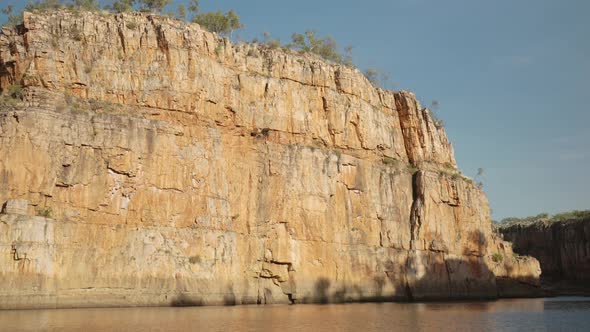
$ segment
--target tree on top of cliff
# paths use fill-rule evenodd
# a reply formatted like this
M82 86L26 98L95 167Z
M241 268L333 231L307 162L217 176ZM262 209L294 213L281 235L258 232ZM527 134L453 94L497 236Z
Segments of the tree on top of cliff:
M193 14L191 21L198 24L209 31L224 35L229 35L231 39L232 32L243 27L237 14L235 11L231 10L225 13L220 11L203 13L199 13L200 9L199 0L191 0L189 3L188 8Z
M292 36L292 42L286 47L303 52L308 52L320 55L324 59L338 63L342 63L342 56L338 51L336 41L330 35L323 38L316 37L316 30L307 30L304 34L298 33L294 33Z
M38 0L34 1L29 1L25 7L25 11L43 11L64 9L79 10L95 11L100 9L99 5L98 0L66 0L68 1L60 0Z
M531 216L523 218L510 217L502 219L499 223L504 226L509 226L515 224L531 224L537 222L547 222L551 223L554 222L567 221L590 220L590 210L574 210L567 212L559 213L551 216L547 213L542 213L535 216Z
M35 1L28 2L24 9L30 11L35 10L55 10L60 9L65 7L61 0L39 0Z
M375 68L371 67L368 67L363 73L368 80L373 84L377 86L379 86L383 88L387 83L389 79L389 75Z
M18 25L21 21L21 20L20 16L16 15L14 15L14 10L12 5L8 5L8 6L2 9L2 13L8 16L8 20L7 24L10 26L14 26Z
M222 13L221 11L202 13L198 14L193 17L192 22L196 23L200 25L209 31L225 35L231 36L234 30L240 29L242 25L239 18L236 13L232 9L226 13Z
M172 0L138 0L138 1L141 6L141 10L144 11L154 12L161 13L165 6L166 7L168 4L172 3Z
M134 0L118 0L113 3L112 6L107 6L107 8L119 13L124 12L132 11L133 9Z
M92 11L100 9L99 5L98 0L72 0L71 6L72 6L77 9Z

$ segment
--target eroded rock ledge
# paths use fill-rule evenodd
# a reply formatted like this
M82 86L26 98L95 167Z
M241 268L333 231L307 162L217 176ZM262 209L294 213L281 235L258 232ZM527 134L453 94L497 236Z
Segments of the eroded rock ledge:
M105 15L58 12L42 14L25 13L23 27L4 29L0 39L0 87L4 92L13 84L23 85L24 101L4 105L0 111L0 202L7 202L0 219L0 308L17 308L152 305L188 305L475 298L530 294L528 288L538 286L539 266L535 259L515 256L509 243L500 240L492 233L488 204L483 192L458 173L450 142L412 93L379 90L355 69L329 64L313 56L293 54L256 45L236 45L187 23L144 14Z

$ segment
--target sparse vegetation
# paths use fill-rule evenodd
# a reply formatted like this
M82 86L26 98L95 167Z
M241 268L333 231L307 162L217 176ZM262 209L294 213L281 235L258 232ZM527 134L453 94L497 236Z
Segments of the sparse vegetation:
M241 28L242 25L238 16L233 10L223 13L221 11L202 13L198 14L193 17L192 22L196 23L209 31L228 36L231 38L233 31Z
M374 84L378 84L378 71L374 68L369 68L365 70L364 74L367 79L372 83Z
M496 263L499 263L503 261L503 255L499 253L494 253L492 256L492 261Z
M431 106L430 115L436 127L440 129L444 127L444 120L440 119L437 113L438 110L440 106L440 102L438 100L434 100L431 102Z
M149 12L161 13L164 8L165 7L169 4L172 3L172 0L136 0L136 2L138 2L140 6L140 11Z
M385 86L388 80L389 80L389 76L386 74L375 68L371 67L369 67L363 73L366 78L373 84L377 86L381 86L381 87Z
M14 99L22 99L24 96L23 91L23 87L19 84L15 84L8 86L6 90L6 95Z
M201 261L201 260L200 256L196 255L189 257L189 263L194 264L200 263Z
M24 99L24 92L23 87L19 84L14 84L9 86L3 91L3 95L0 98L0 105L5 106L14 107L18 105L20 101Z
M412 165L409 165L407 168L408 171L413 175L419 171L419 169Z
M436 128L440 129L444 127L444 121L438 117L438 116L435 112L431 111L430 110L430 115Z
M287 48L293 49L302 52L307 52L316 54L329 61L337 63L342 63L343 59L341 54L338 51L336 42L332 36L326 36L321 38L317 36L315 30L307 30L304 34L298 33L293 33L291 38L292 42L286 45Z
M36 215L39 216L47 218L51 218L52 216L52 210L50 207L46 207L42 208L43 207L40 207L36 208Z
M531 216L522 218L510 217L502 219L498 224L507 226L515 224L531 224L537 222L546 222L551 223L556 222L567 221L590 220L590 210L575 210L567 212L559 213L552 216L547 213L541 213L535 216Z
M125 23L126 27L131 30L133 30L137 29L138 25L137 23L132 21L129 21Z
M183 4L179 4L177 8L176 17L180 20L185 20L187 16L186 8L185 7Z
M399 163L399 161L393 158L385 156L382 160L383 164L391 166L397 166Z
M83 38L83 36L82 32L78 27L74 26L70 32L70 37L76 41L81 41Z
M114 1L114 2L111 6L107 6L106 9L111 10L117 13L119 13L128 12L133 10L133 6L134 0L120 0L118 1Z
M7 25L10 26L15 26L21 24L22 20L20 15L14 15L14 7L11 5L9 5L2 9L2 13L7 16L8 20Z
M216 56L220 58L223 54L224 50L224 45L222 44L218 44L215 49Z
M261 43L263 45L271 49L281 48L281 42L280 38L274 39L276 38L271 38L271 34L268 32L264 32L263 35L263 39ZM252 42L255 43L259 43L259 41L256 37Z

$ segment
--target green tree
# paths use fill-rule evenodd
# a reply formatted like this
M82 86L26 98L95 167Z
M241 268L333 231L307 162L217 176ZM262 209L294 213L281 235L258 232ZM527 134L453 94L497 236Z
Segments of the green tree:
M164 8L165 7L173 1L171 0L139 0L139 4L141 5L141 10L144 11L148 11L157 13L161 13Z
M7 25L10 26L14 26L19 25L22 21L21 17L23 16L21 15L14 15L14 9L12 5L9 5L2 9L2 13L6 15L8 19Z
M239 18L236 13L232 10L224 14L220 11L204 13L198 14L193 17L192 21L200 25L204 28L212 32L218 33L224 35L229 35L231 39L233 31L242 27Z
M353 46L349 46L351 45L344 47L344 55L343 64L349 67L353 67L354 65L352 59L352 52Z
M182 20L186 19L187 15L185 6L183 4L179 4L177 8L177 15L176 15L178 19Z
M128 12L133 10L133 6L135 2L135 0L117 0L119 1L114 1L114 2L111 6L106 8L113 10L118 13Z
M71 0L71 2L70 6L74 8L75 9L79 9L89 11L95 11L99 9L100 8L97 0Z
M25 6L25 10L30 11L39 10L43 11L48 10L55 10L64 8L64 6L60 0L39 0L35 1L31 1Z
M196 14L198 13L200 9L199 4L199 0L190 0L188 4L188 10L194 14Z
M367 68L364 73L365 77L372 83L376 85L380 84L379 83L379 72L377 69L370 67L371 68Z
M307 30L304 34L298 33L294 33L292 36L292 42L286 47L303 52L308 52L316 54L327 60L339 63L342 63L342 56L338 51L336 42L330 35L323 38L316 37L316 30Z

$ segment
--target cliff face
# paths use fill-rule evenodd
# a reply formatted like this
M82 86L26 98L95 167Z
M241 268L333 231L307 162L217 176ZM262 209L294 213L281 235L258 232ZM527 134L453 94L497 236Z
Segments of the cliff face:
M590 281L590 218L585 220L565 221L549 223L543 222L538 222L530 224L517 224L500 228L504 238L514 243L514 251L520 254L533 256L539 260L542 268L542 277L550 282L566 281L587 286Z
M24 101L5 103L0 112L0 202L8 202L0 219L0 308L35 307L272 303L510 296L496 280L536 286L540 272L537 260L513 257L511 246L492 235L486 196L468 180L457 174L453 151L443 129L437 126L411 93L385 91L374 87L356 70L326 63L310 55L299 55L254 45L236 45L194 26L170 19L140 14L108 15L59 13L25 14L23 27L3 30L0 40L0 86L5 93L15 83L23 86Z

